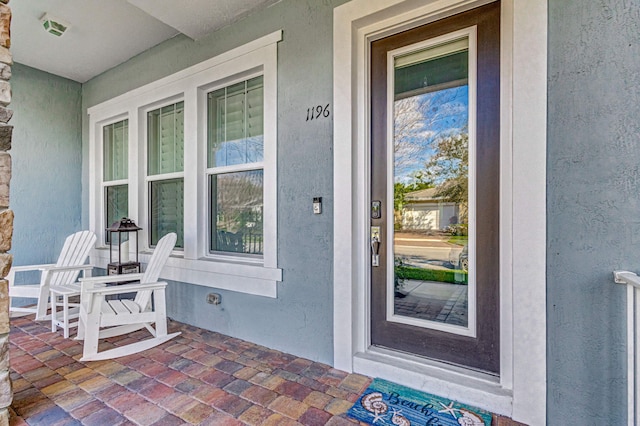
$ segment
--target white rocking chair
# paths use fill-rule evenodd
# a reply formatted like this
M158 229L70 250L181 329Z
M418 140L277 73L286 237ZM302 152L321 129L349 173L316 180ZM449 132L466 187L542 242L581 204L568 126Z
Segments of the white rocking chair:
M10 313L12 317L16 317L36 313L35 320L45 320L50 318L48 314L50 287L64 285L73 285L76 281L81 270L84 276L90 276L93 266L84 264L96 240L96 235L90 231L80 231L67 237L56 264L18 266L12 267L7 278L9 282ZM29 271L40 271L40 283L15 285L15 274ZM37 299L36 303L26 306L12 306L15 298ZM80 286L76 283L79 293Z
M160 239L148 264L145 272L141 274L126 274L82 279L81 305L77 339L84 340L83 355L80 361L92 361L110 359L128 355L146 350L161 344L175 337L181 333L167 334L165 290L167 283L158 281L162 269L175 245L177 238L176 233L170 233ZM153 338L98 352L98 340L130 333L145 328L152 334ZM106 296L117 295L136 292L135 299L107 300ZM138 283L95 287L107 283L116 283L125 281L141 281ZM153 308L150 300L153 293ZM155 329L150 325L155 322Z

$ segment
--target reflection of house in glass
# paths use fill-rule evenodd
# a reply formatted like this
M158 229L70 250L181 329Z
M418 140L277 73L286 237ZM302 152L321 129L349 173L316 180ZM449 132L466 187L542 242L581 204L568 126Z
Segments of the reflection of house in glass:
M421 231L438 230L444 230L447 226L458 223L459 211L459 207L458 203L445 201L442 196L437 196L438 188L428 188L407 193L404 197L404 203L401 213L400 223L403 230Z

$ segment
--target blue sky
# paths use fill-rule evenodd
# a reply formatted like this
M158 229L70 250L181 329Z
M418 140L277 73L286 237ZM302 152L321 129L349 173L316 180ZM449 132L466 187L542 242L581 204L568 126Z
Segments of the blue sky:
M433 154L433 143L440 137L456 133L467 127L468 121L468 86L466 85L403 99L395 102L395 122L394 126L395 138L395 182L410 183L414 173L424 168L425 164Z

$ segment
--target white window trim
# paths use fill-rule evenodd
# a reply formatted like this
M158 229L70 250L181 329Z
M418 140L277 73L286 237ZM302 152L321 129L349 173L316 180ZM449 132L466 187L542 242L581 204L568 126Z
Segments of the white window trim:
M140 259L144 264L149 258L147 215L146 124L146 112L157 106L183 100L185 104L184 129L184 174L184 231L185 249L174 252L163 272L163 278L187 283L269 297L277 298L277 283L282 281L282 270L277 267L277 75L277 43L282 40L282 31L277 31L166 77L89 108L89 185L89 227L98 235L104 235L102 189L102 126L125 118L129 118L129 216L144 229L140 233ZM208 208L206 162L206 94L216 85L225 85L228 80L258 71L264 77L264 257L258 262L253 259L208 256ZM109 260L108 247L100 246L93 252L91 261L97 266L105 267Z
M369 171L368 70L370 41L488 3L488 0L432 0L419 2L412 0L353 0L334 9L334 113L342 119L334 121L334 367L384 378L474 405L528 424L546 424L546 152L547 0L502 0L501 33L501 119L500 290L501 368L499 377L495 377L370 347L369 326L368 255Z

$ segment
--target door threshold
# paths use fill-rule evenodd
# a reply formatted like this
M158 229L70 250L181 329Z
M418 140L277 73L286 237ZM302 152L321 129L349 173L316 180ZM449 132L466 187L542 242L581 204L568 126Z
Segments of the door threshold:
M371 347L365 352L355 353L353 360L353 366L354 372L372 377L377 377L401 384L408 387L475 406L500 415L512 417L513 391L502 386L499 377L492 375L407 354L377 347Z

